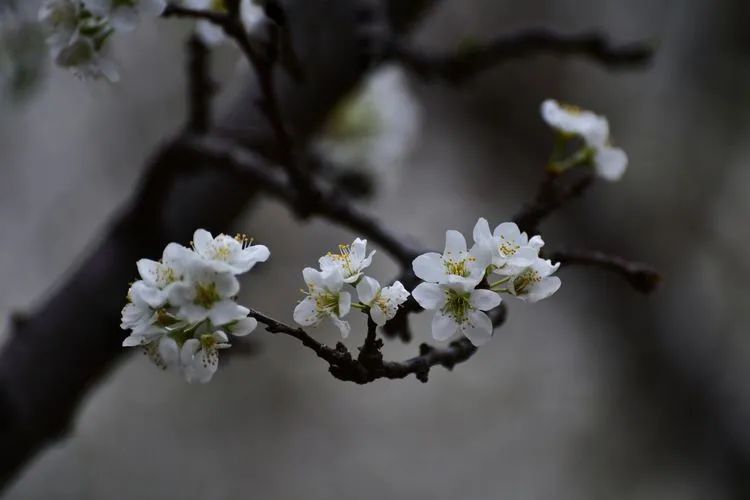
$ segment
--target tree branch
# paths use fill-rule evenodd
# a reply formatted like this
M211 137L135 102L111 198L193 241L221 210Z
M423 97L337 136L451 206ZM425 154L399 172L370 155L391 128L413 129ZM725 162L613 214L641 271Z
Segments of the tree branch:
M510 60L525 57L538 53L547 53L561 56L580 55L612 68L644 64L650 60L653 54L653 47L646 43L633 43L622 45L611 44L604 36L595 33L575 35L564 35L541 29L537 29L511 35L497 37L489 42L466 46L452 53L442 54L431 54L396 40L387 45L385 58L400 63L421 77L427 79L440 79L452 84L461 84L484 72Z
M656 290L662 281L662 275L650 266L642 263L630 261L621 257L607 254L603 252L590 250L565 250L548 253L544 256L565 266L575 265L596 267L613 272L621 276L635 289L643 293L650 293Z

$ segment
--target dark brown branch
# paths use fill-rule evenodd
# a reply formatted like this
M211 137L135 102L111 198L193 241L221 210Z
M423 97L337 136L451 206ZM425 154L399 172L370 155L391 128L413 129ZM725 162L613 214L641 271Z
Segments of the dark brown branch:
M526 204L520 212L512 220L523 230L529 233L537 233L539 224L548 216L569 201L582 195L591 185L594 179L594 175L590 168L584 167L583 171L573 170L560 175L548 173L540 185L535 197L530 203Z
M250 315L266 326L270 333L287 335L297 339L306 347L312 350L322 359L329 363L329 371L336 379L362 384L369 383L379 379L401 379L413 374L422 382L427 382L430 370L436 366L442 366L450 370L458 364L468 360L478 350L465 338L452 342L447 348L436 348L425 344L421 344L419 355L401 362L383 362L375 340L371 347L363 347L358 359L353 358L344 345L339 342L335 349L322 345L303 330L285 324L256 311L251 311ZM368 323L368 338L375 333L374 323Z
M525 57L538 53L547 53L561 56L574 55L584 56L608 67L621 67L644 64L650 60L653 54L653 47L646 43L633 43L622 45L611 44L604 36L595 33L578 35L564 35L541 29L505 36L501 36L486 43L469 46L448 54L431 54L397 42L391 44L385 57L399 62L423 78L428 79L441 79L453 84L460 84L475 77L480 73L513 59Z
M599 251L583 250L565 250L545 254L545 257L550 259L554 262L560 262L563 266L575 265L597 267L610 271L622 276L634 289L644 293L650 293L657 289L662 280L661 274L651 267L642 263L630 261L621 257L607 254Z
M197 133L204 133L208 131L211 125L211 100L215 91L215 86L211 79L210 72L210 59L208 49L202 40L196 35L192 35L188 41L188 92L189 96L188 105L188 130Z
M263 159L229 141L216 137L186 137L179 144L178 149L188 156L201 159L211 165L221 167L244 182L278 198L293 207L298 205L300 197L305 196L295 189L286 173L278 169L271 168ZM421 252L405 242L406 238L396 234L371 215L358 208L345 194L320 184L312 177L308 189L317 192L316 200L308 205L308 215L316 215L330 220L349 228L379 245L404 267L410 267L413 259ZM196 161L195 166L203 165Z

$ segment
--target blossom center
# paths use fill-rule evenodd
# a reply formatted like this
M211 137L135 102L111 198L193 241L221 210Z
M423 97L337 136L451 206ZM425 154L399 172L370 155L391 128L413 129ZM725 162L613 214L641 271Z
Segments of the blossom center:
M533 285L540 282L542 278L540 274L536 271L532 269L527 269L522 272L514 279L513 284L514 289L516 294L522 294L526 292Z
M333 312L334 314L338 314L339 299L338 294L328 293L322 293L314 297L316 302L316 307L319 312Z
M357 273L353 262L350 247L351 246L342 244L343 245L339 245L339 254L328 253L328 256L339 263L343 269L345 273L345 277L350 277Z
M447 274L460 276L465 278L470 276L470 272L468 268L468 262L474 259L472 257L460 260L444 259L443 263Z
M215 303L222 299L216 289L216 284L212 282L208 283L201 283L199 282L195 284L195 296L194 303L204 308L208 309Z
M446 303L442 311L445 314L449 316L457 322L462 323L467 320L468 312L473 309L470 303L470 292L460 292L452 289L446 290Z

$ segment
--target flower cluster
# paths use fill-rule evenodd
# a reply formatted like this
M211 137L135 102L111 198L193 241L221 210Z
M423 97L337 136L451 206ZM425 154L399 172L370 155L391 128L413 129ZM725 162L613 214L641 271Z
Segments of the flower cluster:
M423 309L435 311L432 323L432 335L436 340L445 341L460 331L476 346L484 344L491 338L493 330L492 322L485 312L500 306L501 300L499 293L506 293L528 302L535 302L550 296L558 290L561 284L559 278L551 276L560 266L539 257L539 252L544 243L540 236L530 238L513 223L501 223L492 233L487 221L481 217L476 224L473 233L474 245L468 250L465 237L458 231L450 230L446 232L446 242L443 254L427 253L419 256L413 262L414 274L423 281L411 293Z
M88 79L98 79L103 77L113 82L119 79L117 69L107 56L108 41L113 33L132 31L142 16L156 17L162 13L166 6L166 0L45 0L40 8L38 17L47 37L47 41L56 64L68 69L81 78Z
M355 307L369 311L369 315L376 324L381 326L394 317L400 305L408 299L409 293L399 281L390 286L382 287L378 281L364 274L364 270L371 265L375 251L367 252L367 241L358 238L350 245L340 245L338 253L329 253L319 259L320 271L310 267L303 270L303 277L308 289L306 296L294 309L294 321L303 326L316 326L326 319L330 320L340 329L343 338L349 337L350 324L342 319ZM356 290L360 303L352 304L351 293L345 288L347 284Z
M552 99L542 102L541 113L544 121L559 132L564 140L575 137L583 140L585 146L563 161L552 164L556 170L561 171L576 165L586 163L593 165L598 175L607 181L615 181L620 179L627 168L628 160L626 153L621 149L612 146L610 140L609 124L606 118L573 106L560 104Z
M137 264L140 279L132 284L128 292L128 302L122 311L121 327L131 333L123 342L124 347L142 347L153 362L159 367L179 370L189 382L208 382L218 369L219 350L229 348L229 335L244 336L256 329L257 321L248 316L249 310L237 304L235 298L241 288L236 276L247 272L260 262L265 262L270 256L269 249L262 245L252 245L247 237L240 235L233 237L221 234L214 238L208 231L200 229L195 232L191 249L173 242L167 245L159 262L143 258Z

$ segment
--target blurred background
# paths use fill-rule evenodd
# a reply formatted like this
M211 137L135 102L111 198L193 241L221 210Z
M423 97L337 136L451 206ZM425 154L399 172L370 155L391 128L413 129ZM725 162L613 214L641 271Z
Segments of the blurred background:
M208 386L193 386L152 366L142 355L130 355L93 391L82 407L70 437L41 453L4 494L8 499L232 499L236 498L589 499L691 499L750 498L750 372L750 301L747 265L750 138L750 52L748 4L742 0L620 1L610 0L446 0L424 23L414 38L422 47L450 49L469 36L480 39L529 27L546 27L566 33L596 30L619 42L651 40L658 49L649 67L613 72L583 59L537 56L504 64L460 89L408 81L421 111L421 130L405 167L380 173L386 180L369 206L395 229L438 248L448 227L469 233L479 215L495 224L508 219L534 192L550 150L551 135L537 114L540 101L551 96L608 115L615 140L630 156L630 168L620 183L601 184L542 225L549 248L595 248L653 264L665 274L664 286L653 296L641 296L616 277L596 270L564 269L562 291L534 307L508 299L510 318L485 348L452 372L436 367L425 385L412 378L357 386L332 379L324 363L292 340L256 331L250 354L232 356ZM0 283L0 314L28 309L54 286L101 233L133 188L151 154L180 127L184 119L184 22L148 21L114 46L123 79L118 85L82 82L50 66L37 89L22 99L5 96L0 115ZM244 302L288 322L302 283L300 270L354 235L324 222L298 223L284 206L262 198L231 227L212 230L245 232L272 248L272 259L243 281ZM236 53L227 46L219 50L216 76L230 80L236 72ZM388 343L386 355L398 359L414 355L417 344ZM381 254L377 275L394 276L397 268ZM331 345L339 339L336 332L321 326L315 336ZM429 338L424 317L415 322L416 342Z

